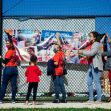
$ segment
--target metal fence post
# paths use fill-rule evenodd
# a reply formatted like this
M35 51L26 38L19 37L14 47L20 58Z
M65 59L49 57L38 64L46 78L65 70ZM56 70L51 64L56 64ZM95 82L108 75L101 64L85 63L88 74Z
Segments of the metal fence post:
M2 0L0 0L0 55L2 55ZM2 71L2 63L0 61L0 90L1 88L1 77L2 73L1 75Z

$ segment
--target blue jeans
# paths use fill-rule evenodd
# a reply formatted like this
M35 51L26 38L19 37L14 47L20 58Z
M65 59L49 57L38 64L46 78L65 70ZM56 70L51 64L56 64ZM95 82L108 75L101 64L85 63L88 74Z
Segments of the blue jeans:
M54 82L55 94L55 99L59 99L59 97L60 91L62 94L62 99L65 100L66 98L66 93L64 83L63 76L55 76Z
M101 71L99 70L97 69L99 68L95 68L95 70L92 64L91 66L90 64L87 77L87 81L89 96L89 100L93 101L94 97L93 99L93 81L95 83L95 87L97 92L97 101L101 101L101 95L102 91L101 87L101 83L100 79L101 75Z
M15 101L15 98L17 90L17 80L18 72L17 67L15 67L9 66L11 67L5 67L3 71L3 74L2 85L0 93L0 101L2 101L5 95L7 86L10 79L11 82L12 92L12 101Z

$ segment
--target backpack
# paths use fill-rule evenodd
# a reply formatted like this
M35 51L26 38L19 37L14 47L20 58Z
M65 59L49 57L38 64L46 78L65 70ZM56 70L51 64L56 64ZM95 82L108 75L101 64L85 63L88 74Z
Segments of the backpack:
M51 58L49 61L48 59L47 66L47 76L50 76L55 74L55 67L54 62Z

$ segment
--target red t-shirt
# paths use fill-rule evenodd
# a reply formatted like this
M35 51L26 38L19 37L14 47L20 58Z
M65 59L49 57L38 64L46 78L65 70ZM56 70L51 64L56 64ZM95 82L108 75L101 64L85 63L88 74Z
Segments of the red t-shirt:
M40 82L40 80L39 75L40 77L42 73L39 67L37 66L28 66L26 70L25 75L28 83L29 82Z
M110 72L108 73L109 80L111 82L111 70L107 71ZM110 83L111 84L111 83Z
M64 52L62 51L60 51L56 53L55 54L53 58L54 62L58 62L58 65L56 69L55 67L55 75L59 76L63 74L63 60L65 56Z
M93 58L94 57L90 56L87 58L88 64L94 63L93 62ZM88 46L87 50L91 50L92 46L92 44Z
M80 64L88 64L88 63L87 59L84 58L80 58Z
M81 58L80 60L80 64L90 64L94 61L92 61L93 57L89 56L86 58ZM85 50L91 50L92 44L89 44Z
M11 49L7 51L5 55L5 59L9 59L9 61L6 65L5 63L5 66L17 66L17 60L18 62L17 58L16 51Z

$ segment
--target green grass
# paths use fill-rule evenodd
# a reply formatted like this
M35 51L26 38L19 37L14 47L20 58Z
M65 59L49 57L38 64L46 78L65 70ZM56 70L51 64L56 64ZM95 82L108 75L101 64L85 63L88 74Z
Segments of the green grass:
M81 108L52 108L54 109L46 108L48 109L44 108L42 109L40 108L33 108L29 109L0 109L0 111L111 111L111 109L97 109L99 108L95 109Z

